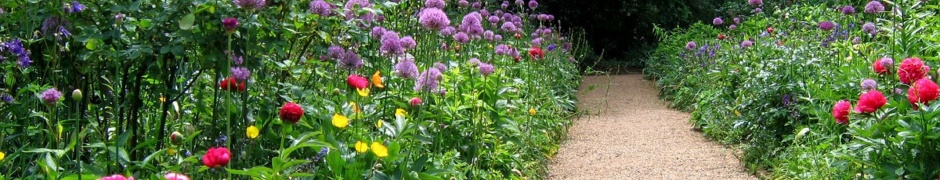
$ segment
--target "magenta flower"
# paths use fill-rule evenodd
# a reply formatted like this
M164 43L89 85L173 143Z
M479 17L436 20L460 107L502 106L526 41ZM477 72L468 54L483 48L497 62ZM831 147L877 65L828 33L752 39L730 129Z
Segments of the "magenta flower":
M471 12L464 16L461 23L458 27L459 32L460 31L465 32L470 35L480 35L482 34L484 30L482 26L482 17L480 13L476 12Z
M224 18L222 21L223 26L226 31L226 32L230 33L234 32L237 28L239 24L237 18L230 17L228 18Z
M763 1L761 0L748 0L748 3L752 6L761 6L763 3Z
M842 14L846 15L850 15L855 13L855 9L854 7L850 5L847 5L841 8L841 10Z
M468 43L470 40L469 36L466 33L462 32L458 32L453 36L454 40L460 43Z
M494 66L490 64L480 62L482 63L479 63L478 69L481 74L485 76L488 76L494 72Z
M818 26L819 28L826 31L832 30L835 26L835 24L833 22L829 21L823 21L818 24Z
M231 72L233 77L239 82L246 82L246 81L250 76L251 72L245 67L231 67Z
M747 48L752 46L753 45L753 41L749 40L746 40L744 41L739 45L743 48Z
M40 97L45 103L49 105L53 105L61 99L62 95L62 93L54 88L50 88L41 93Z
M686 47L685 45L686 50L690 50L688 51L695 50L697 48L697 44L693 41L689 41L691 42L687 42Z
M539 5L537 1L536 3L536 0L529 0L528 5L530 9L536 9L538 6Z

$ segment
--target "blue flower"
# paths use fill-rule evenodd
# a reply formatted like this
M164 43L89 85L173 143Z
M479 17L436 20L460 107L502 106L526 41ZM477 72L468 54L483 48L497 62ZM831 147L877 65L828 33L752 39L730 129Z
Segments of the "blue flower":
M68 13L79 13L86 9L87 9L87 7L77 1L73 1L70 3L66 3L65 6L65 11Z

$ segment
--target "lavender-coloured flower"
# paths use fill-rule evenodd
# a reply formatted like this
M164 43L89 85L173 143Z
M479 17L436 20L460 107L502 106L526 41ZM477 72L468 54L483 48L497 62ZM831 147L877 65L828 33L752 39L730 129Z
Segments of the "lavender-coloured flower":
M327 56L333 59L337 60L341 59L344 54L345 54L345 50L342 47L333 45L335 46L329 46Z
M876 27L873 23L869 22L867 22L862 26L863 32L867 33L871 35L875 35L879 32L878 31Z
M458 27L459 32L460 31L465 32L469 35L480 35L482 34L484 30L482 26L482 17L480 13L476 12L471 12L464 16L461 23Z
M472 4L472 8L477 9L482 9L482 4L479 2L475 2Z
M266 0L233 0L233 2L237 7L247 9L253 9L257 10L263 8L266 4Z
M455 34L457 32L455 28L451 26L448 26L440 30L440 35L445 36L451 36Z
M508 8L509 4L509 2L507 1L503 1L500 6L502 8L500 9L504 9Z
M719 25L723 24L724 21L723 20L721 17L717 17L713 19L713 24L715 25Z
M475 66L481 63L481 61L477 58L471 58L470 60L469 58L468 64L472 65L470 66Z
M688 50L691 51L696 49L697 47L696 43L694 41L690 41L689 43L688 41L685 47L687 51Z
M443 72L447 71L447 66L444 64L439 62L435 62L434 64L433 62L433 67L437 69L441 72Z
M515 0L514 3L515 4L519 6L524 6L525 4L524 0Z
M500 28L502 30L505 32L515 32L516 30L516 26L511 22L504 22Z
M407 79L413 79L417 77L418 73L418 69L414 61L410 59L405 59L395 64L393 71L396 76Z
M763 3L763 1L761 0L748 0L748 3L752 6L761 6Z
M497 34L494 36L494 41L501 41L503 39L501 35Z
M495 54L500 55L504 55L509 53L510 49L510 47L508 45L504 44L499 44L494 48L495 50Z
M235 65L242 65L244 61L243 57L241 56L235 56L234 54L230 54L230 57Z
M824 31L829 31L833 29L835 26L835 24L833 22L829 21L823 21L818 24L819 29L826 30Z
M230 18L225 18L222 20L222 24L225 30L230 33L235 31L237 28L239 24L238 19L233 17L228 17Z
M359 53L357 53L353 51L346 51L342 56L338 63L339 68L354 71L361 67L363 64L362 60L358 54Z
M734 24L731 24L731 26L730 24L728 28L731 30L734 30L738 27Z
M22 41L19 39L15 39L8 42L4 43L5 49L6 50L17 56L18 60L18 65L23 68L29 67L31 63L32 62L30 57L29 56L30 52L26 50L23 46Z
M736 18L738 17L734 18L733 19L734 24L740 24L741 22L740 18Z
M246 81L250 76L251 72L245 67L230 67L232 75L237 81L242 82L246 82Z
M567 42L562 45L562 49L565 51L570 51L572 47L572 43L571 42Z
M859 44L861 41L860 37L854 37L851 42L853 45Z
M890 68L889 69L894 67L894 60L892 58L888 57L883 57L885 58L881 58L879 61L883 67L888 68Z
M433 30L440 30L450 25L450 21L446 14L440 9L436 8L428 8L423 10L419 14L419 21L423 27Z
M850 5L847 5L841 8L841 10L842 14L846 15L850 15L855 13L855 9L854 7Z
M71 37L72 35L65 27L61 26L59 26L57 31L59 36L57 38L63 38Z
M877 89L877 84L875 80L871 79L866 79L861 82L861 88L863 92L868 92L868 91Z
M488 41L494 41L495 39L495 33L489 30L486 30L483 34L483 38Z
M488 76L494 72L494 66L490 64L481 62L478 67L479 72L483 75L486 76Z
M466 33L462 32L458 32L453 36L454 40L460 43L468 43L470 40L469 36Z
M368 0L348 0L344 6L344 13L347 20L354 19L359 19L365 22L370 23L374 21L376 17L375 13L371 12L366 12L362 14L357 14L357 9L368 8L372 8L374 5Z
M40 97L46 104L53 105L61 99L62 95L62 93L55 88L50 88L41 93Z
M864 12L867 13L871 14L880 13L884 11L885 9L884 5L879 1L875 0L876 1L870 1L865 7L865 8Z
M458 1L458 6L464 8L469 7L470 5L470 3L466 0L462 0Z
M317 14L320 16L330 16L332 13L332 8L335 7L331 4L322 0L314 0L309 3L309 12L312 14Z
M535 1L537 0L529 0L528 3L528 7L531 9L535 9L539 6L538 2Z
M400 38L397 32L391 31L386 31L384 35L382 36L381 40L381 44L380 51L385 54L398 55L403 55L405 50L402 46L400 42Z
M741 42L740 46L743 48L747 48L752 46L753 45L753 41L749 40L744 40L746 41Z
M416 42L413 38L412 36L405 36L400 39L399 42L403 48L404 47L406 49L412 49L416 47Z
M4 95L0 96L0 100L2 100L2 101L7 103L10 104L14 103L14 99L11 95L7 94L2 94Z
M83 11L88 8L86 6L82 4L77 1L72 1L71 3L67 3L64 5L65 11L65 12L70 13L79 13Z
M376 26L371 29L370 34L373 38L379 39L380 38L384 35L387 30L384 28L380 26Z
M429 69L421 73L417 78L416 84L414 88L415 91L424 92L440 92L439 86L439 82L442 78L441 72L436 68L429 68Z
M531 43L534 45L540 45L542 40L542 38L535 38L531 40Z
M426 0L424 6L425 4L425 8L431 8L444 9L445 7L446 6L444 1L442 0Z

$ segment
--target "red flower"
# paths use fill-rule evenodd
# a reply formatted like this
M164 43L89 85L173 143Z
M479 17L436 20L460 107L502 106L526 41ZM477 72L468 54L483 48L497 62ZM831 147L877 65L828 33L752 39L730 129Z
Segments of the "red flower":
M845 125L849 124L848 123L848 115L850 111L851 107L851 105L848 101L842 100L839 101L839 102L834 105L832 112L833 117L835 118L837 123Z
M719 40L721 40L725 39L725 35L723 34L719 34L718 37Z
M908 58L902 61L898 70L898 75L901 82L905 84L909 84L923 78L927 76L927 74L930 70L929 66L925 66L923 62L918 58L914 57L912 58Z
M914 110L918 109L917 103L927 104L931 101L936 100L940 94L940 87L936 83L931 80L926 78L922 78L913 83L913 84L909 89L908 94L908 98L911 103L914 104Z
M410 105L413 106L417 106L421 104L422 104L422 100L418 97L413 97L410 101Z
M767 30L768 33L772 34L774 31L775 30L771 27L768 27Z
M514 56L514 61L516 62L520 62L520 57L518 56Z
M227 148L223 147L217 147L215 148L210 148L203 157L202 161L204 165L210 168L216 168L226 166L229 162L231 157L231 153Z
M227 77L221 81L219 85L222 90L235 91L243 92L246 90L246 86L245 82L239 82L233 77Z
M279 114L280 119L283 121L289 122L289 123L293 124L299 121L299 119L303 116L304 112L301 106L292 102L286 102L281 108Z
M352 74L348 76L347 81L348 85L356 89L362 89L366 88L369 84L369 82L366 78L362 77L359 76L355 74Z
M884 60L880 59L878 59L873 62L872 67L875 72L882 75L887 73L888 71L886 67L885 68L882 62Z
M536 59L539 59L544 58L545 54L543 50L539 47L537 46L533 46L528 52L530 56L531 56Z
M886 104L887 100L881 92L877 90L871 90L862 94L859 98L858 104L856 106L855 111L861 113L872 113Z

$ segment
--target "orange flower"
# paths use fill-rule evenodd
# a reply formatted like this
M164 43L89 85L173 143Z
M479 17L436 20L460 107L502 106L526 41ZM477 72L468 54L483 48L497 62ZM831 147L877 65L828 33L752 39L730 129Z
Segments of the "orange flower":
M381 71L376 71L371 78L372 82L374 86L379 88L383 88L385 87L383 83L383 81L381 75Z

